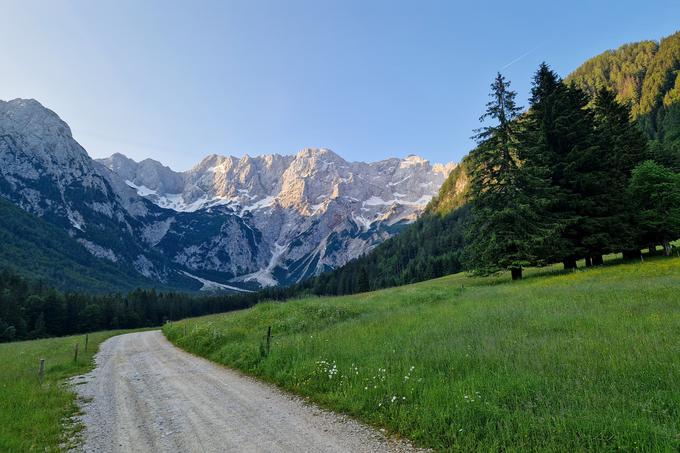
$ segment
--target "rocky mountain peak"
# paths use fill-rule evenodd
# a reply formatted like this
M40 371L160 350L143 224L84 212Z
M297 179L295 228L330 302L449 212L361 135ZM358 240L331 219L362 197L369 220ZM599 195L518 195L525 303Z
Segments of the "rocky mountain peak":
M174 171L156 160L148 158L141 161L137 162L119 153L116 153L109 157L97 161L102 164L128 182L129 187L144 188L150 191L156 191L166 193L180 193L184 187L184 179L182 175Z
M0 120L3 124L3 128L26 134L34 134L42 138L48 138L51 136L61 136L72 137L71 128L54 112L44 107L41 103L34 99L22 99L18 98L10 101L0 101Z
M429 164L429 161L421 157L414 154L410 154L404 159L404 163L410 164L413 165L424 165Z
M39 184L39 180L53 180L60 192L75 180L89 187L98 187L104 191L102 178L94 172L92 162L84 149L73 139L69 126L55 113L33 99L15 99L7 102L0 101L0 172L13 188L24 187L21 197L35 211L41 211L40 202L36 194L26 187L27 184Z

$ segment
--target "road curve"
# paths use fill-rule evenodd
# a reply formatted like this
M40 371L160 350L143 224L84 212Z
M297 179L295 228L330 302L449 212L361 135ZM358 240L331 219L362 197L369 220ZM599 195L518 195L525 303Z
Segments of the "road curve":
M116 336L103 343L96 357L96 368L91 372L72 381L80 397L83 414L81 420L85 426L79 451L94 452L344 452L412 451L408 444L385 438L382 434L348 418L325 411L258 381L183 351L171 345L159 330Z

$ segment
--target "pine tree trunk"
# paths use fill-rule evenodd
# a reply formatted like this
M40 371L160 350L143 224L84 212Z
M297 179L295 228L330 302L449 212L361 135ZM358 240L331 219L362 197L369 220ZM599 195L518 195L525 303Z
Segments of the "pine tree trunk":
M567 270L573 270L577 269L577 266L576 259L572 257L568 258L565 258L563 261L564 269Z
M592 257L592 265L595 266L600 266L604 264L603 257L602 255L596 255Z
M592 261L591 257L587 256L585 258L585 266L588 267L592 267L593 265L593 261Z
M670 243L668 240L664 240L662 243L664 251L664 255L666 256L670 256L672 251Z
M634 249L632 250L625 250L622 252L624 261L625 260L633 260L631 259L639 260L641 255L639 249Z
M520 267L514 267L510 269L511 271L512 280L521 280L522 278L522 268Z

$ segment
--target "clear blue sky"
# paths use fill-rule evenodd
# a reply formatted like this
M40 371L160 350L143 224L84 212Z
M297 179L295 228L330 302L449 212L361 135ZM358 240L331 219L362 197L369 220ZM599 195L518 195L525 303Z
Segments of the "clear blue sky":
M661 38L680 29L680 1L470 1L283 1L117 1L0 0L0 100L31 96L54 110L69 123L77 140L96 158L120 151L136 159L152 157L180 170L189 168L207 154L292 154L304 147L329 147L347 159L371 161L414 153L434 161L457 161L473 146L470 137L486 102L489 83L498 69L504 71L525 102L530 76L543 59L564 76L587 58L627 42Z

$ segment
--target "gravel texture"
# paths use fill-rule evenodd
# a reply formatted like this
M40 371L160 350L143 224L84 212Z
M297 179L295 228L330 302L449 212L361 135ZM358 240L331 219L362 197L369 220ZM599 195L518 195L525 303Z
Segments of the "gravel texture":
M171 345L159 330L116 336L103 343L96 357L96 368L90 373L72 380L80 397L83 414L81 420L85 427L81 445L77 451L102 452L338 452L416 451L407 442L391 439L377 431L346 417L323 410L266 384L183 351Z

